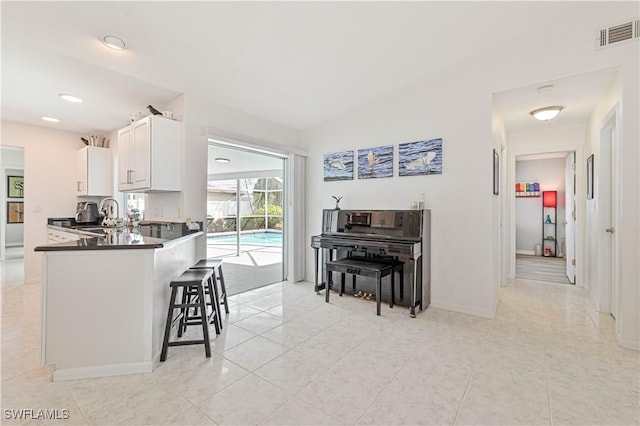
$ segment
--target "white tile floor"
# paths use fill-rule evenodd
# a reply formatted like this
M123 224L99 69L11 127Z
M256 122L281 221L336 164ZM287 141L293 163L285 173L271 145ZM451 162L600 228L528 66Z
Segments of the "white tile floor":
M39 367L40 285L9 286L2 290L2 409L67 409L69 420L14 421L3 419L3 424L255 424L278 425L362 424L580 424L636 425L640 422L639 353L621 348L614 342L612 317L597 314L585 291L571 286L518 280L503 288L496 320L488 320L429 307L412 320L405 309L383 307L382 317L375 316L375 303L335 295L330 305L313 292L311 283L277 284L231 297L233 305L222 335L212 338L213 356L206 360L202 346L170 347L167 361L148 374L52 383L50 367Z

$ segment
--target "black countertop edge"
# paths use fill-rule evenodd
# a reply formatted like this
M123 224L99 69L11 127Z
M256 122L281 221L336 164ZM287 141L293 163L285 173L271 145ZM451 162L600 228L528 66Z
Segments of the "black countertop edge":
M149 237L133 232L118 233L115 237L110 239L108 236L82 237L78 240L39 246L34 248L34 252L65 251L74 251L78 250L87 251L118 250L145 249L155 249L162 248L205 233L202 231L195 231L175 238L169 239L164 239Z
M60 243L44 246L39 246L34 249L35 252L67 251L93 251L116 250L146 249L151 249L162 248L164 244L152 244L130 245L88 245L84 246L80 245L72 245L78 242L74 241L72 242ZM101 237L94 237L90 239L97 239Z

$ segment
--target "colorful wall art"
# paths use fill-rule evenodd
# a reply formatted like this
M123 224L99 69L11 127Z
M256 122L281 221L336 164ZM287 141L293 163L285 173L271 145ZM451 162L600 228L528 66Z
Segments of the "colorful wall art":
M324 181L351 180L353 179L354 171L354 151L344 151L342 152L332 153L324 155Z
M358 179L383 178L393 176L393 146L391 145L358 150Z
M419 175L442 174L442 138L419 141L409 143L399 144L399 176L414 176Z
M532 182L520 182L515 184L515 191L516 197L540 197L540 186L539 182L536 181Z

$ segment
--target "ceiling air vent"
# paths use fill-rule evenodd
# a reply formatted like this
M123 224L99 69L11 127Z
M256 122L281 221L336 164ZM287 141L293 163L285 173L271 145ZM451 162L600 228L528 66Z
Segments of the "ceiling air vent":
M597 40L596 38L597 48L603 48L629 41L638 40L640 37L640 20L636 19L636 20L626 22L618 25L612 26L599 30Z

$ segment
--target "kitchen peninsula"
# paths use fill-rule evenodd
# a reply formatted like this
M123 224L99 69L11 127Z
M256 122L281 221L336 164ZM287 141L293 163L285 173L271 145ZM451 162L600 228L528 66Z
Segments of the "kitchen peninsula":
M67 226L49 226L49 242L56 241L56 234L73 236L57 243L36 247L34 251L43 252L42 305L42 364L54 364L53 381L124 374L151 372L160 355L169 296L169 282L198 261L197 242L204 232L188 230L185 224L145 224L139 228L106 229L102 228L77 229Z

